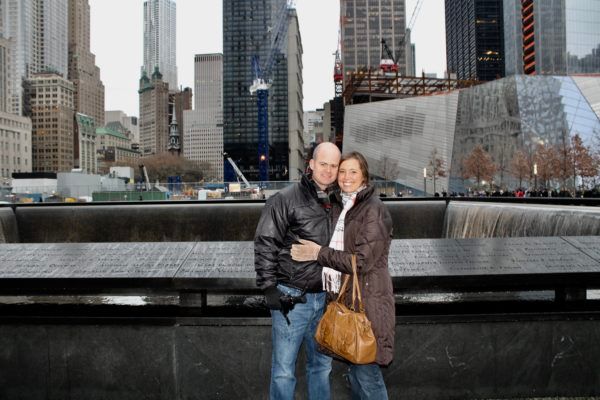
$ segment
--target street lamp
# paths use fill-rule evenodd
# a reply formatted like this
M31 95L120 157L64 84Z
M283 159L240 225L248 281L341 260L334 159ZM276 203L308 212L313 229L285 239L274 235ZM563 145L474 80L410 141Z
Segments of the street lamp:
M537 176L538 172L537 167L537 163L534 163L533 167L534 179L534 190L537 190Z
M424 187L424 196L426 196L426 184L427 172L427 168L425 168L427 167L423 168Z

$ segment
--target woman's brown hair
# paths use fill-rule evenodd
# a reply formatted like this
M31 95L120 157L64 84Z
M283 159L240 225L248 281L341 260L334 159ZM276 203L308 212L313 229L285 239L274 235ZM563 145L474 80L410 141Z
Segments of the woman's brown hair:
M341 166L343 162L350 159L354 159L358 161L360 169L364 179L364 185L368 185L369 181L369 177L368 164L364 156L360 152L355 151L347 153L342 155L339 166Z

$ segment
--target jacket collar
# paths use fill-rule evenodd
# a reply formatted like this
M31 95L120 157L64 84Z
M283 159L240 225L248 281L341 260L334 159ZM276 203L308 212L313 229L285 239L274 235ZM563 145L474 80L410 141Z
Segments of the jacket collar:
M312 178L312 174L304 174L301 179L301 183L309 192L311 196L321 204L325 203L329 204L323 208L331 208L331 202L333 201L333 197L335 193L339 192L339 188L336 181L331 185L324 191L316 184Z
M365 200L372 196L374 192L375 187L370 184L368 184L364 189L359 192L358 193L356 198L355 203L356 204ZM335 197L337 201L341 204L342 204L341 190L336 190L335 193Z

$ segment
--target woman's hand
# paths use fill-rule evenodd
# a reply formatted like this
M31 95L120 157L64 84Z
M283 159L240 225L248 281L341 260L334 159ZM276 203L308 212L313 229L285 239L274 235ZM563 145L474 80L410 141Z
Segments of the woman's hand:
M311 241L299 239L300 244L293 244L291 250L291 255L293 260L298 261L312 261L317 260L318 256L321 246Z

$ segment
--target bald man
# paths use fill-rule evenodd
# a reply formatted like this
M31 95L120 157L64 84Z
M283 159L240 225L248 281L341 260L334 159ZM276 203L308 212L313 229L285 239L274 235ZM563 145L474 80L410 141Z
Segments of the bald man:
M255 266L258 287L264 291L266 304L271 309L272 323L272 361L270 391L270 400L293 400L296 386L295 367L300 346L305 343L307 359L306 371L309 400L330 399L329 375L331 370L331 358L319 352L313 335L324 310L326 294L323 290L321 275L322 268L316 261L300 262L293 261L290 255L291 244L298 243L298 238L311 240L323 246L328 245L333 232L333 223L329 215L332 204L329 200L329 193L335 186L341 153L335 144L327 142L317 146L309 163L311 173L303 176L301 181L280 191L266 202L255 235Z

